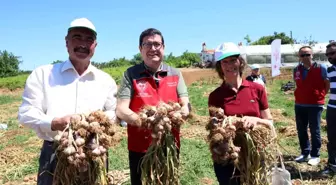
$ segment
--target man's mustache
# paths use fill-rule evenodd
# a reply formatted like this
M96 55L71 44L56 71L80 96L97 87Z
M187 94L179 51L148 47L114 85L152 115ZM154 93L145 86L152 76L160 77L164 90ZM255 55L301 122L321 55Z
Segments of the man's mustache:
M79 47L74 48L74 52L80 52L89 54L90 52L90 51L87 47L83 46L79 46Z

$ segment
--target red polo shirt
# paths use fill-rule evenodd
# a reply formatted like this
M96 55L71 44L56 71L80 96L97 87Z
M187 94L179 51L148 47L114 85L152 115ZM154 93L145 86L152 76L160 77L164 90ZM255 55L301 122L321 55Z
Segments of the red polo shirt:
M268 108L268 102L266 92L263 86L254 82L246 81L248 80L243 80L243 81L237 92L233 91L230 87L225 84L225 82L219 87L210 93L208 101L208 107L212 106L219 107L224 109L225 115L229 116L233 116L235 115L240 117L245 116L249 116L260 117L260 110L264 110Z

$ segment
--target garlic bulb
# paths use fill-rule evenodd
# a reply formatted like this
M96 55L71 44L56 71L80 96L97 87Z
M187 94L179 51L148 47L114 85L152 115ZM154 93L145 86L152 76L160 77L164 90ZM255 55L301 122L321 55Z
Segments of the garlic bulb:
M97 156L101 155L101 152L99 148L98 147L96 148L92 151L92 154L95 156Z
M83 146L81 145L85 144L85 140L83 138L79 137L75 140L76 145L79 146Z
M76 149L72 146L68 146L64 151L65 154L67 155L71 155L75 153L76 151Z

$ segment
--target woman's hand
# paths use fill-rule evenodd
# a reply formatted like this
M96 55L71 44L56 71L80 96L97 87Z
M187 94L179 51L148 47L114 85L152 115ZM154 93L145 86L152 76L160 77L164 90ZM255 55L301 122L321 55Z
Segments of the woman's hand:
M275 129L273 124L271 120L263 119L256 117L248 116L244 116L242 119L244 128L247 129L252 129L257 125L263 125L271 129L272 133L276 135Z
M257 117L249 116L244 116L242 119L244 128L249 129L251 129L259 123L261 122L261 119Z

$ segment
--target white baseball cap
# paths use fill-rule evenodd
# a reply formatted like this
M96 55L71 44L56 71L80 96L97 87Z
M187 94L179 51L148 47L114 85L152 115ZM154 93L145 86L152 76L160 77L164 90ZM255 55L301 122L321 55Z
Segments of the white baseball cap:
M252 70L256 69L260 69L260 65L258 64L254 64L250 65L250 67Z
M231 42L227 42L219 45L215 50L215 60L216 62L231 56L240 55L240 50L237 45Z
M68 28L68 32L69 31L74 28L86 28L90 30L96 35L97 35L96 29L92 22L90 21L86 18L79 18L74 20L70 23L70 27Z

